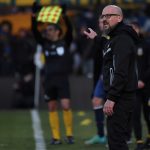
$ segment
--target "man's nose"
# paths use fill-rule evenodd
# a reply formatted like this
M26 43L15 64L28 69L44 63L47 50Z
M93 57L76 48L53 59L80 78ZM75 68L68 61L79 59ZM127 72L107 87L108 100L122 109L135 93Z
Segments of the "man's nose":
M107 21L105 20L107 19L105 15L101 20L102 22Z

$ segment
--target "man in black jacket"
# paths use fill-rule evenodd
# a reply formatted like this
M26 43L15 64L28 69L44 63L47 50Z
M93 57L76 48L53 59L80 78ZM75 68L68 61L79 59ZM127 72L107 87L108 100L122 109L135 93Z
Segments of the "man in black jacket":
M123 14L121 8L117 6L113 5L108 5L103 9L102 14L99 19L103 21L104 32L108 37L109 35L109 39L105 46L103 50L103 71L104 89L106 93L106 97L107 99L104 105L103 111L107 116L107 122L108 144L110 150L129 150L126 142L126 135L131 118L131 115L133 111L134 102L136 95L137 84L136 61L136 45L138 41L138 36L136 32L129 26L125 25L123 22ZM89 28L89 33L85 34L91 39L94 39L97 35L93 30Z
M125 25L123 22L123 15L122 10L118 6L112 5L108 5L103 9L102 14L100 18L103 22L105 34L110 38L106 44L103 51L103 71L104 89L106 93L106 97L107 99L104 105L103 110L107 117L108 142L110 150L129 150L126 142L126 134L129 122L130 122L131 116L133 110L134 102L136 94L137 83L136 62L136 44L138 41L138 36L136 32L129 26ZM92 39L96 37L97 34L91 29L90 29L89 33L86 35Z
M122 9L117 6L113 5L109 5L104 8L100 17L103 21L104 27L105 32L110 38L109 42L107 43L103 52L103 65L104 89L106 92L107 99L104 105L103 111L107 116L107 122L108 138L109 150L129 150L126 141L126 133L133 109L134 102L136 94L137 83L136 62L136 44L138 41L138 36L136 32L132 28L128 26L123 23L123 16Z
M70 97L69 84L70 62L69 47L72 41L72 27L70 22L68 18L64 12L63 17L63 18L67 26L67 31L64 37L62 38L61 39L62 34L62 30L59 24L57 24L49 23L46 27L44 37L42 35L38 30L37 27L37 23L35 14L33 14L32 21L32 30L34 34L35 38L38 43L42 45L46 61L45 64L45 83L44 90L45 88L45 93L44 97L48 104L49 113L49 117L50 127L52 131L52 137L51 144L55 145L60 144L61 144L59 126L59 119L57 110L58 106L58 99L62 100L61 101L61 105L63 110L63 114L64 122L66 130L66 140L68 144L72 144L74 143L72 130L72 112L70 106Z

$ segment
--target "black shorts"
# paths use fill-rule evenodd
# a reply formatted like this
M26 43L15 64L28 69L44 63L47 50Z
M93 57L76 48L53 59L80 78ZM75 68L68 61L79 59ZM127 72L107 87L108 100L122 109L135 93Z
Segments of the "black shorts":
M70 99L70 91L69 82L69 78L65 76L57 76L53 77L47 77L45 80L45 93L44 98L46 102L47 100L47 102L52 100L63 99L65 98Z

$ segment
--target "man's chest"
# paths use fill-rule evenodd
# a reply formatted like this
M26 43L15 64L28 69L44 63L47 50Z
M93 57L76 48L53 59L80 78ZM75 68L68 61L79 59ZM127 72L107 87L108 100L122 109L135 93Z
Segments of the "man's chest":
M51 56L63 56L65 53L65 49L64 45L59 45L61 44L57 45L59 44L46 44L44 47L44 53L46 57Z

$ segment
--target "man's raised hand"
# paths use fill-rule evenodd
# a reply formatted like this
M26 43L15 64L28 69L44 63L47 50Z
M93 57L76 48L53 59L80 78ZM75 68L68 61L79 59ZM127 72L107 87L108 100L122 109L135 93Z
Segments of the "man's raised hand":
M97 34L93 29L89 28L88 27L88 31L84 31L83 33L85 33L83 34L87 36L87 38L94 39L97 35Z

